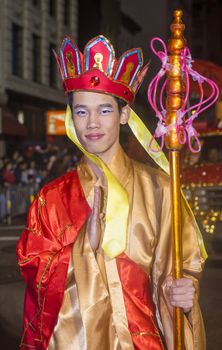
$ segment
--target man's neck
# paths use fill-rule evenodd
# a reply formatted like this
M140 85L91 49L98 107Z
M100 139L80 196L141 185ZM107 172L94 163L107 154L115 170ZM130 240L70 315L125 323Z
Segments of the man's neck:
M97 177L98 179L101 176L102 172L102 170L91 160L84 155L84 157L86 161L86 162L91 168ZM109 161L109 162L106 161L101 158L103 162L107 165L109 164L118 152L118 150L120 146L121 145L118 145L116 151L115 149L115 154L113 154L110 160Z
M92 169L94 173L97 177L98 179L101 176L102 172L102 171L95 163L85 156L84 157L86 162L90 167Z

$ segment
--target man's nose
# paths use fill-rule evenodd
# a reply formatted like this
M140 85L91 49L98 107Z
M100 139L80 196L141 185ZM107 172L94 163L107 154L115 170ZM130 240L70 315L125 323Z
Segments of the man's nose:
M98 128L100 125L100 121L99 116L97 112L91 112L89 115L88 119L88 123L87 127L90 128Z

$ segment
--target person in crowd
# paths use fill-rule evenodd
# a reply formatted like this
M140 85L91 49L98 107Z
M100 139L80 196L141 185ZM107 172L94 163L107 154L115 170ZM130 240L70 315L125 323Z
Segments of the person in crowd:
M2 178L5 185L12 185L16 183L16 178L13 171L13 166L12 162L8 161L9 162L6 162L3 168L2 173Z
M21 174L21 179L20 177L21 184L26 185L27 185L29 181L28 178L28 163L25 161L24 161L20 164Z

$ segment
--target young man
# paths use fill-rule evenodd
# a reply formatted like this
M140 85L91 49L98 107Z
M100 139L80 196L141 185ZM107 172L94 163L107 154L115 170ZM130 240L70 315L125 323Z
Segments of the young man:
M116 350L173 349L173 307L178 306L184 310L186 349L204 350L205 346L204 329L198 303L198 277L201 272L203 261L198 243L195 223L183 207L183 238L184 278L174 281L171 275L172 271L170 193L168 175L129 159L120 146L119 141L120 125L127 123L130 115L130 105L147 69L142 69L142 53L138 48L128 51L117 61L112 47L106 38L100 36L93 39L86 45L83 57L72 39L65 38L58 61L73 118L66 122L68 134L85 154L76 171L71 172L43 187L30 208L27 228L23 233L17 247L17 251L22 274L27 284L25 303L24 324L21 349L29 348L55 350ZM67 119L70 115L68 110Z

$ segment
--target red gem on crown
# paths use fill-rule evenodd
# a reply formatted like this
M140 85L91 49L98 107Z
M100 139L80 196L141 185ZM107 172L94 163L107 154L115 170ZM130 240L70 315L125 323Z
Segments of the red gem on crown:
M78 90L82 90L93 91L103 93L107 93L122 99L129 103L133 102L136 93L148 69L149 65L146 65L143 69L143 55L141 49L137 48L126 51L118 60L115 57L114 49L108 40L103 36L97 36L88 42L84 50L84 55L80 52L77 46L71 38L67 37L64 38L60 51L60 55L55 54L63 81L64 89L66 93Z
M100 82L100 80L97 76L93 76L90 80L91 86L98 86Z

